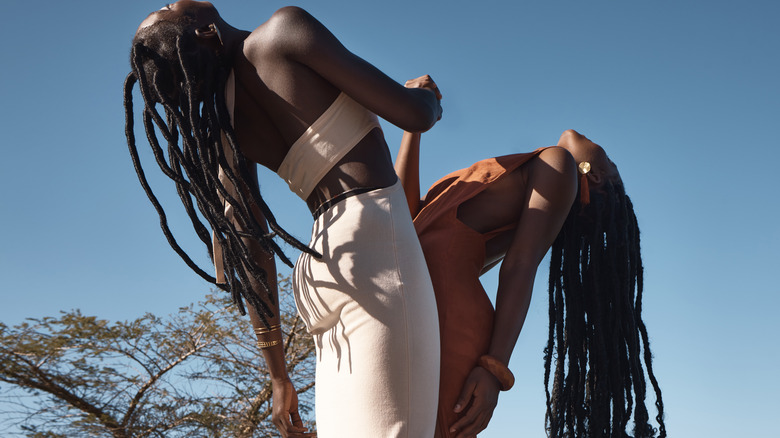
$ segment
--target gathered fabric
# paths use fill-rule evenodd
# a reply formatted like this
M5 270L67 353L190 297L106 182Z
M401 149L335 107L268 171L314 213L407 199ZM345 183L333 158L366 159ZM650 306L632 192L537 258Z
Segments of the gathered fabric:
M317 184L333 167L341 159L351 150L372 130L380 127L377 116L342 92L331 105L301 136L291 147L277 171L278 175L288 183L291 190L305 201Z
M296 264L293 276L296 303L301 316L315 340L317 355L315 401L318 438L366 437L379 438L432 438L434 433L439 384L439 329L432 286L400 182L391 186L349 197L333 205L315 220L310 247L322 255L321 259L302 253Z

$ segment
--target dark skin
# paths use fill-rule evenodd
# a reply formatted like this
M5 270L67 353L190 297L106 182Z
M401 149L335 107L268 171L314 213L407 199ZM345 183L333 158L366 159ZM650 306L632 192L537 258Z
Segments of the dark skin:
M141 23L138 30L162 20L173 21L190 19L202 48L221 52L232 67L236 81L234 127L241 153L251 162L248 174L255 175L257 163L276 171L292 145L342 92L379 116L407 131L421 132L431 128L441 116L441 107L436 94L430 90L405 88L365 61L350 52L317 20L300 8L286 7L277 11L265 22L251 32L237 29L225 22L211 3L182 0L154 12ZM380 129L374 129L364 138L324 176L306 201L312 211L323 202L344 191L360 187L387 187L397 181L388 148ZM262 349L273 381L273 420L283 437L298 438L316 436L304 428L299 416L297 395L286 372L283 345ZM272 289L276 275L274 260L254 242L248 242L253 255L267 273ZM257 315L249 305L251 319L255 327L264 327ZM247 187L234 187L223 179L230 191L247 191ZM266 219L255 209L255 215L262 224ZM253 284L255 291L263 291L262 285ZM270 341L269 335L261 335L259 340ZM277 317L270 320L271 325L280 323Z
M507 366L527 314L537 268L556 237L576 197L578 188L576 162L589 161L593 169L586 177L592 190L597 190L607 178L620 178L616 168L601 147L575 131L567 130L561 136L557 146L546 150L460 206L457 217L464 224L481 233L517 223L516 227L486 241L483 274L501 262L493 332L488 353ZM449 429L458 438L472 438L486 428L496 406L501 384L490 372L478 366L473 369L464 384L453 411L462 415ZM413 218L420 209L419 174L419 154L420 134L406 132L396 162L396 170L403 184ZM436 86L429 76L406 82L406 87L423 87L439 92Z
M429 129L441 117L441 107L435 94L428 90L405 88L365 61L348 51L322 24L300 8L286 7L275 12L270 19L251 32L236 29L223 21L210 3L182 0L154 13L142 23L141 28L159 19L175 19L187 12L193 13L203 44L227 53L236 74L235 129L242 153L253 162L276 171L293 143L330 105L342 91L374 113L397 126L412 132L421 132ZM322 179L307 202L312 210L322 202L346 190L357 187L387 187L396 181L388 148L380 130L373 130ZM219 28L223 48L219 48L220 37L208 26L213 23Z
M527 314L537 269L559 232L578 193L576 162L589 161L593 169L587 176L592 190L598 190L605 178L617 176L617 168L607 157L602 148L575 131L569 130L563 133L556 148L547 149L535 158L460 206L457 218L476 231L485 232L517 221L517 227L486 242L486 257L482 274L500 262L499 282L496 298L496 311L489 353L507 366ZM487 426L497 402L499 388L496 377L480 367L476 367L467 378L454 411L465 413L451 428L458 438L474 437Z

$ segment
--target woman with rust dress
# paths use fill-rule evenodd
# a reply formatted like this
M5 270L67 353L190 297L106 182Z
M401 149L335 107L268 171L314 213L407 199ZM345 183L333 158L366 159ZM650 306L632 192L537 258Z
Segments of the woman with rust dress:
M545 384L548 402L546 423L550 437L624 437L631 418L635 437L655 436L645 404L647 375L655 392L660 437L666 436L661 393L653 373L647 333L641 318L642 271L638 228L630 199L625 194L619 172L602 148L574 130L563 132L556 146L484 160L448 175L436 182L421 200L419 194L419 134L405 133L395 167L402 181L433 282L438 307L441 339L441 380L436 437L471 438L487 426L501 390L509 390L515 379L507 366L527 313L537 268L552 245L550 269L550 333L545 355ZM500 262L499 282L494 309L478 278ZM424 78L407 82L407 86L437 89L433 82Z

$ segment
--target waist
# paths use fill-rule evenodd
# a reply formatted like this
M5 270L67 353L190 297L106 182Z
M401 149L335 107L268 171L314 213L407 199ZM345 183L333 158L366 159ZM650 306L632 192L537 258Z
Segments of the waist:
M364 225L369 224L374 227L389 217L396 215L391 210L395 211L399 208L390 209L391 205L398 207L397 204L406 206L406 201L400 179L393 184L382 188L378 188L360 193L355 193L329 203L328 207L313 221L312 230L312 239L327 230L332 231L338 229L343 233L355 235L365 231ZM373 235L361 235L360 239L367 238L382 238L381 236ZM361 226L345 225L354 220L360 221ZM402 218L409 219L408 215L400 214ZM414 228L410 220L408 225Z
M328 202L334 203L333 199L345 193L362 189L373 189L387 187L395 183L397 179L387 147L378 148L374 145L369 144L365 145L360 144L336 165L320 180L306 199L309 210L313 213L324 204Z
M323 202L319 206L312 210L312 215L315 220L334 205L348 198L375 190L380 189L384 187L359 187L347 190Z

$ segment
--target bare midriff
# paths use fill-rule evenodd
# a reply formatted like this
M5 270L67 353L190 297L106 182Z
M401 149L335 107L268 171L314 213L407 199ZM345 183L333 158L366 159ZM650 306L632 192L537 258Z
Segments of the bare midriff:
M323 177L306 200L309 210L313 211L324 202L348 190L367 187L378 188L386 187L394 184L397 179L392 163L390 153L381 130L373 129Z

